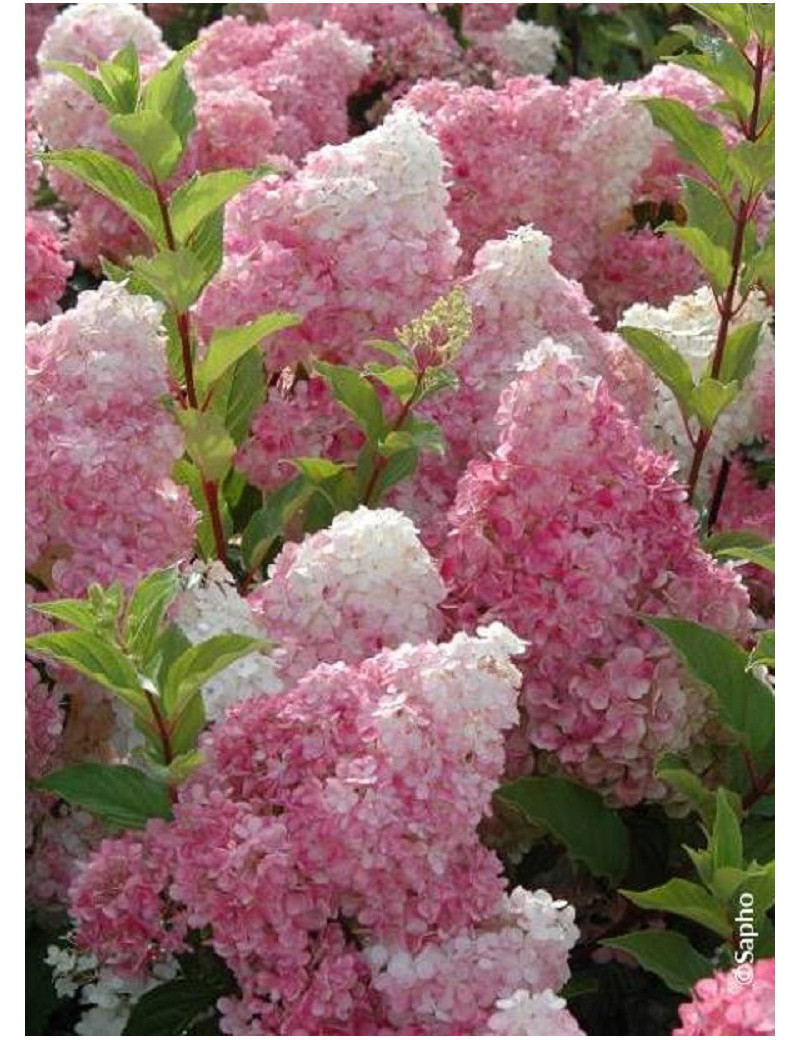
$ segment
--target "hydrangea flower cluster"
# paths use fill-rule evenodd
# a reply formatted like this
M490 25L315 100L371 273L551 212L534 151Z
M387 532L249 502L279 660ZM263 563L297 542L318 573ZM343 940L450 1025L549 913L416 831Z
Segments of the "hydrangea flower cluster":
M59 312L58 302L66 290L67 280L73 269L73 264L64 259L61 240L56 219L48 216L28 213L25 219L25 316L27 322L42 322Z
M166 391L164 337L160 327L162 307L145 296L130 296L122 286L105 282L99 289L82 293L76 307L42 326L29 325L26 334L27 395L26 410L26 566L52 590L66 596L83 594L91 580L107 585L116 578L132 585L149 571L189 554L194 540L194 514L184 489L178 489L169 476L174 461L182 454L182 436L159 399Z
M404 645L356 665L321 665L281 697L258 697L236 704L204 742L207 762L179 792L172 823L151 820L145 834L104 841L71 890L78 942L119 975L135 974L155 957L180 951L188 929L210 929L210 943L234 973L242 996L219 1001L225 1031L244 1035L360 1033L394 1027L407 1032L485 1032L498 1002L525 988L533 996L564 984L566 953L576 938L571 909L541 893L504 893L498 859L481 845L475 830L503 766L503 732L515 722L518 673L509 660L523 645L502 626L494 625L472 638L459 633L448 645ZM435 968L444 955L454 963L461 987ZM574 1035L575 1024L560 1010L556 1019Z
M753 981L749 984L743 984L737 978L737 969L718 973L695 984L692 1002L680 1005L681 1027L674 1030L672 1035L701 1036L775 1036L775 962L774 958L758 960L753 967Z
M222 268L202 297L197 312L204 328L231 327L283 306L304 316L304 323L271 339L267 363L273 371L307 360L310 354L353 363L369 355L361 344L377 335L386 337L448 289L458 254L456 232L446 213L447 201L440 150L413 112L393 112L381 127L340 146L327 146L312 154L294 179L278 186L256 185L229 205L226 222L226 255Z
M554 263L563 274L580 279L590 268L601 242L616 229L630 202L633 187L650 160L654 133L649 116L642 108L626 102L617 90L598 81L575 80L561 88L540 77L510 79L497 91L435 81L414 86L402 103L424 114L443 151L452 176L450 213L462 236L465 262L470 260L486 240L503 237L507 230L525 224L533 224L552 238Z
M469 36L470 48L468 54L472 66L482 63L491 69L495 84L512 77L533 75L546 76L554 69L560 40L559 33L553 28L515 19L502 27L489 31L473 31Z
M760 436L763 422L775 422L767 417L770 411L760 403L774 396L775 362L774 338L770 328L771 312L762 297L752 294L731 325L731 332L749 322L763 321L753 369L744 381L740 395L718 418L706 456L701 485L707 486L710 475L716 473L723 458ZM646 304L635 304L624 313L621 324L650 330L665 338L687 361L695 379L699 378L713 357L719 325L719 314L712 290L706 285L691 295L675 298L666 309ZM682 476L686 477L690 470L693 452L677 400L664 384L653 379L653 401L642 425L657 448L670 451L680 462Z
M703 730L712 715L704 693L689 681L661 640L637 619L640 612L690 618L735 636L744 634L750 619L747 594L733 569L715 564L696 544L693 514L671 474L674 464L644 447L639 432L609 395L604 381L587 375L567 348L545 342L527 358L522 374L502 395L498 414L499 444L488 460L471 462L450 515L451 531L442 553L442 573L450 588L454 623L465 625L497 619L514 627L528 642L521 699L523 732L534 752L546 752L560 768L624 805L665 795L665 788L653 776L654 761L664 750L686 752L705 741Z
M337 515L330 527L305 538L302 543L287 543L269 570L269 580L250 594L249 603L260 618L265 635L281 643L274 656L286 678L296 680L319 663L341 661L353 665L383 649L438 638L442 625L437 608L447 593L433 561L418 540L413 522L393 509L371 510L361 506L356 512Z
M318 28L302 21L286 21L277 25L251 24L241 18L225 17L202 31L199 37L201 45L189 63L192 83L201 98L206 91L222 92L246 90L262 98L268 105L274 120L269 149L296 160L327 143L338 144L348 139L347 98L358 86L370 63L371 48L347 35L337 24L326 24ZM248 165L238 158L235 165Z

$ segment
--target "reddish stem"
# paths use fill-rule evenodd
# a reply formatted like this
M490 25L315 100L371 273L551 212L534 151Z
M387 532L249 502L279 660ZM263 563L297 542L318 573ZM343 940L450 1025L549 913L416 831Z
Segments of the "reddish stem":
M424 372L420 372L417 376L417 382L411 395L401 409L392 427L392 432L400 431L408 416L415 401L423 380ZM381 456L376 461L364 494L364 505L369 506L377 482L387 463L386 457Z
M170 730L162 715L155 697L147 690L143 690L144 693L154 718L161 743L164 760L167 766L172 762L173 755Z

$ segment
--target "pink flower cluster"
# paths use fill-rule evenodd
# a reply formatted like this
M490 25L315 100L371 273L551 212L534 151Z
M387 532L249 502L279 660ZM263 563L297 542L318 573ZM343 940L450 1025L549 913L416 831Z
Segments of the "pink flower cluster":
M51 215L27 213L25 220L25 316L27 322L42 322L59 312L58 302L65 292L67 280L74 266L63 258L62 245L56 218L48 219Z
M222 268L201 299L197 312L204 329L235 326L282 306L303 315L304 323L271 339L267 359L273 372L307 359L312 354L353 364L373 354L361 346L370 338L389 335L449 288L457 256L457 234L446 213L447 200L440 150L411 111L393 112L379 128L341 146L327 146L309 156L302 170L291 180L278 186L259 184L237 198L228 208L226 223L226 255Z
M450 213L462 236L465 261L469 261L486 240L503 237L507 230L530 223L552 237L554 264L563 274L580 279L589 269L603 240L616 229L629 204L632 189L650 160L653 138L651 122L645 110L625 101L617 90L599 81L574 80L561 88L540 77L510 80L497 91L436 81L416 85L402 102L423 114L442 149L452 178Z
M680 1006L681 1027L674 1030L672 1035L699 1036L775 1036L775 962L774 958L755 961L752 982L744 984L737 979L737 972L741 972L741 968L720 972L695 984L692 1001Z
M370 1033L485 1033L498 1002L526 989L531 997L560 987L567 977L566 953L577 937L571 909L542 893L504 893L498 859L480 844L476 830L504 764L503 732L515 722L518 673L509 660L522 646L503 626L493 626L473 638L459 634L447 645L402 646L356 665L320 665L285 696L254 698L234 706L205 741L206 764L179 790L174 822L151 821L144 836L103 842L72 889L72 909L79 941L121 974L139 972L153 960L180 949L187 929L209 929L209 942L235 974L242 996L220 1001L225 1032L240 1035ZM577 1027L556 1000L551 1020L573 1036Z
M269 580L249 596L250 605L261 618L265 634L280 644L275 656L287 678L297 680L318 663L342 661L352 665L386 648L438 638L442 627L437 608L447 593L435 565L417 539L411 520L392 509L371 510L361 507L355 512L337 515L330 527L306 538L301 544L287 543L269 570Z
M706 741L703 731L712 714L704 693L685 676L662 640L636 617L640 612L690 618L735 636L743 635L750 621L747 594L734 570L717 564L699 548L683 488L671 478L672 462L644 447L639 431L611 398L604 380L589 376L566 348L545 343L528 358L526 368L501 396L499 445L487 461L473 461L462 479L450 518L451 531L442 552L442 573L450 588L454 623L462 626L499 618L528 642L521 699L522 731L544 767L548 761L623 805L663 796L666 790L652 776L655 759L664 751L688 752Z
M357 87L370 62L371 52L365 45L352 39L337 25L327 24L318 29L302 21L286 21L276 25L250 24L243 19L226 17L200 32L201 46L190 61L191 81L201 98L206 91L223 92L246 90L261 98L263 107L271 113L274 120L268 141L268 150L298 160L307 153L327 143L341 143L348 138L347 98ZM247 133L244 125L239 132Z
M57 17L59 5L50 3L25 3L25 80L33 79L38 73L37 53L48 26Z
M26 334L27 395L26 410L26 566L62 596L81 595L92 580L106 584L117 578L130 585L152 570L190 553L194 538L194 514L184 489L178 489L169 476L174 461L182 454L182 435L159 399L166 391L164 336L160 327L162 307L145 296L130 296L122 286L105 283L97 290L82 293L76 308L42 326L29 325Z

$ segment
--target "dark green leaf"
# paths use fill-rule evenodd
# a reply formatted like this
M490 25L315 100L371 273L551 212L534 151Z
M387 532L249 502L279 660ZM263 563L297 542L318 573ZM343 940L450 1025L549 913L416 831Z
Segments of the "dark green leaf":
M712 867L715 872L722 868L742 869L742 839L739 821L731 806L724 790L719 788L716 794L716 813L709 847L712 857Z
M745 531L731 531L715 534L707 538L703 544L703 549L713 555L729 550L748 549L760 550L768 548L772 543L764 537L746 529Z
M199 223L187 242L187 245L203 269L206 281L210 281L221 267L223 256L224 217L224 208L220 207Z
M438 423L428 420L423 420L410 416L403 425L403 431L411 435L414 445L421 451L428 450L440 455L444 455L446 447L442 430Z
M621 889L621 893L638 907L645 909L670 912L693 921L715 932L724 938L729 938L731 930L725 911L705 889L694 883L678 878L673 878L665 884L644 892L637 892Z
M735 380L741 386L752 370L758 346L762 323L758 321L739 326L728 335L722 362L718 376L719 380L724 384Z
M263 360L263 353L257 348L247 353L222 376L215 386L209 407L209 411L221 417L229 434L237 445L241 444L249 434L252 418L266 399L266 379Z
M284 485L271 495L265 506L253 515L242 537L242 553L247 566L252 570L260 566L275 542L282 534L284 529L296 512L304 506L313 492L304 477L300 476Z
M116 204L136 222L151 240L161 245L165 244L164 231L157 197L152 189L144 183L128 165L102 152L81 148L48 153L41 157L44 162L78 179Z
M715 555L720 559L734 559L759 565L775 574L775 548L773 543L758 547L736 546L716 549Z
M376 444L384 434L386 427L382 406L379 398L371 383L357 372L345 366L318 361L315 365L315 369L328 383L335 398L353 417L366 434L372 444Z
M673 931L652 929L628 934L601 941L600 945L631 954L644 969L657 975L670 990L688 995L697 981L712 974L713 968L711 961L700 954L682 934Z
M688 106L677 100L664 98L651 98L643 100L657 126L669 133L683 158L702 169L717 183L724 185L727 179L725 142L720 130L698 118Z
M419 451L415 448L399 451L391 456L383 467L376 481L368 504L374 506L380 503L383 494L398 483L414 474L418 465Z
M195 377L197 384L203 394L249 351L257 346L269 336L284 329L298 325L302 320L298 315L286 312L274 312L262 316L247 324L233 328L217 329L213 332L206 356L196 368Z
M566 848L572 858L584 863L593 874L605 876L616 882L624 875L629 859L629 835L617 812L607 807L597 793L568 780L554 777L521 778L504 785L496 793L496 797L515 806L522 811L528 820L543 827Z
M643 620L666 637L682 661L696 679L716 692L720 717L723 723L742 736L755 755L766 750L774 736L774 696L771 690L747 671L747 655L736 643L717 632L690 621L665 617L642 616Z
M111 825L125 829L143 829L151 818L172 819L172 810L168 787L129 766L83 763L68 767L52 774L37 782L36 787L54 793L71 804L80 806Z
M748 662L748 667L751 668L757 665L761 665L771 668L775 668L775 630L770 630L761 633L757 644L751 653Z
M690 177L683 177L683 201L687 212L689 224L702 228L715 244L730 253L732 248L734 232L734 223L729 211L716 193L706 185Z
M143 994L134 1006L122 1035L135 1035L140 1036L155 1035L176 1036L187 1035L198 1022L211 1014L218 999L224 994L220 989L197 980L178 979L163 984Z

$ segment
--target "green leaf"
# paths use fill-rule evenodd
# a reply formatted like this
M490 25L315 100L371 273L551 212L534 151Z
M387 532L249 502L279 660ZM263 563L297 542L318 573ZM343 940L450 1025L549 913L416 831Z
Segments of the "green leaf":
M335 477L344 472L346 468L343 464L339 464L322 457L297 457L289 460L297 469L301 473L314 483L320 483Z
M142 1036L153 1035L178 1036L187 1035L207 1018L212 1017L217 1000L225 994L217 987L198 980L177 979L156 987L143 994L134 1005L122 1034ZM210 1035L204 1031L201 1035Z
M691 621L665 617L642 616L642 620L666 637L681 660L696 679L717 693L720 721L742 736L755 755L767 749L774 736L774 696L771 690L747 671L747 655L736 643L719 633Z
M656 126L666 131L673 139L677 149L683 158L702 169L717 183L724 186L727 181L725 142L721 132L715 127L699 119L688 106L677 100L662 98L642 99Z
M766 818L753 815L755 806L743 823L743 836L745 855L748 862L752 861L765 862L775 858L775 822L773 817Z
M198 224L197 228L193 231L186 244L204 271L206 282L210 281L221 267L224 251L224 208L220 207Z
M207 723L204 701L198 690L195 694L189 696L176 720L174 720L171 737L172 753L182 757L198 753L197 744L199 736L205 728Z
M199 296L208 280L206 270L189 247L181 247L176 250L163 250L151 258L138 257L134 260L132 266L137 275L148 281L169 305L179 312L187 311Z
M229 169L201 174L196 173L173 193L169 205L170 215L174 233L178 242L186 242L203 222L223 207L225 203L237 194L271 172L269 167L264 166L254 170Z
M114 98L99 78L93 76L81 65L60 61L49 61L42 63L42 70L58 72L66 76L74 82L97 102L107 109L112 109L115 103Z
M195 373L196 383L203 393L207 392L225 373L249 351L260 344L264 339L277 332L300 324L302 319L296 314L285 312L274 312L262 316L247 324L233 328L218 329L213 332L206 356L197 367Z
M154 572L139 583L130 598L126 614L124 634L126 643L131 653L139 659L147 659L157 635L166 610L179 591L180 581L177 569L173 567Z
M368 504L374 506L380 502L385 492L403 480L413 475L416 470L419 458L419 451L415 448L401 450L391 456L383 467L376 481Z
M722 362L718 376L719 380L724 384L736 380L741 386L752 371L759 342L763 322L757 321L740 326L731 332L727 338Z
M740 291L744 294L753 284L761 284L769 294L774 294L775 290L775 230L773 222L763 246L746 263L741 280Z
M31 653L53 659L69 666L116 693L122 700L139 713L148 714L147 700L142 691L138 674L129 660L117 649L95 634L83 631L75 632L53 632L26 639L26 647Z
M389 457L401 451L406 451L410 448L414 448L414 440L410 433L403 431L391 431L378 445L380 456Z
M196 98L185 74L184 66L187 59L201 42L195 41L173 57L170 62L149 79L142 91L141 107L158 113L169 122L185 147L196 125L195 106Z
M699 227L679 226L673 223L664 223L660 229L685 244L706 274L716 293L720 294L728 287L732 274L732 265L727 249L714 243L707 233Z
M704 54L682 54L672 57L671 62L693 70L714 83L726 94L737 117L742 120L748 119L752 110L754 101L753 73L746 59L738 49L730 44L718 39L713 42L713 50Z
M714 244L723 248L729 253L732 249L734 233L734 224L732 216L718 195L706 185L690 177L683 177L682 181L683 185L683 202L687 212L688 223L704 230Z
M673 878L665 884L643 892L634 892L620 888L620 893L640 908L670 912L698 923L727 939L730 935L731 929L726 913L718 903L705 889L694 883L678 878Z
M719 788L716 794L716 814L709 847L712 857L712 865L714 872L722 868L732 868L741 869L743 865L742 858L742 839L739 821L731 806L724 790Z
M743 916L738 912L742 904L742 894L752 896L753 922L758 928L765 916L775 903L775 865L774 860L762 867L754 867L748 870L745 878L738 888L732 901L733 907L738 913L733 916ZM746 899L748 906L750 900Z
M136 112L114 115L108 121L109 128L122 141L147 168L158 181L166 180L174 171L183 153L183 144L172 126L165 118L155 111L144 109Z
M185 435L186 451L201 472L204 480L210 482L219 482L226 476L231 467L233 458L236 452L236 444L228 433L223 420L219 415L211 411L203 412L191 408L177 412L177 417Z
M630 954L646 970L656 974L670 990L689 995L694 984L701 979L710 976L713 970L712 963L695 949L684 935L673 931L652 929L632 933L601 941L600 945Z
M706 824L712 825L715 813L715 801L713 793L705 786L700 778L690 771L678 757L670 753L665 753L658 759L654 771L654 776L668 784L686 799L699 813Z
M444 456L446 448L444 437L441 427L434 421L417 419L413 416L409 416L403 425L403 431L411 436L414 444L420 451L428 450Z
M754 197L773 183L775 176L775 139L773 122L758 141L744 141L728 152L728 163L732 172L740 184L745 195Z
M761 633L757 644L751 653L748 660L748 668L752 669L754 666L761 665L771 668L775 668L775 630L770 630Z
M367 345L379 351L392 357L403 364L407 368L413 365L413 355L411 351L397 342L380 339L373 339L368 341Z
M742 5L735 3L719 3L717 4L690 4L686 5L720 28L738 44L743 47L748 43L750 32L746 15Z
M165 245L164 232L157 196L154 191L142 181L130 166L102 152L84 148L42 154L42 161L78 179L116 204L138 224L152 242Z
M260 350L255 349L248 352L223 375L215 385L208 411L220 416L226 428L236 445L241 444L249 434L252 418L266 399L266 379L263 354Z
M384 434L386 427L381 402L373 386L357 372L345 366L316 361L314 368L326 380L335 398L356 421L366 434L371 444L377 444Z
M140 76L139 60L135 45L131 40L113 56L110 61L101 61L97 67L97 72L112 99L113 111L120 113L134 113L139 98Z
M746 877L746 871L741 868L729 867L722 867L712 871L712 877L707 886L718 901L726 905L730 903L731 899Z
M689 408L692 413L697 416L704 430L712 430L719 416L738 396L740 392L740 385L735 382L723 383L716 379L709 377L703 377L694 388L689 398Z
M715 555L720 559L734 559L759 565L775 574L775 547L772 543L758 547L750 546L733 546L716 550Z
M760 550L768 548L772 543L767 539L751 531L732 531L717 533L705 539L703 545L704 550L713 555L731 550L748 549Z
M693 390L694 380L688 363L678 350L661 337L647 330L623 325L618 331L632 349L651 369L655 374L672 392L683 409L688 411L688 402Z
M254 514L243 533L242 540L242 554L249 569L254 570L260 566L277 539L281 537L285 527L298 510L304 506L313 493L304 477L299 476L281 487L271 495L265 506Z
M711 853L706 850L694 849L686 845L682 847L692 862L698 875L705 886L710 889L713 881L714 872Z
M371 364L366 367L369 374L376 378L388 388L400 403L404 404L411 399L417 388L417 376L411 368L400 365Z
M447 390L456 389L459 384L458 376L451 370L445 367L439 367L426 370L422 385L415 402L417 405L428 398Z
M97 619L94 612L85 600L71 599L31 604L32 608L38 613L70 625L79 630L87 632L94 632L97 624Z
M500 787L495 796L504 802L510 803L522 811L528 820L543 827L558 841L565 846L570 857L585 864L593 874L605 876L616 882L626 871L629 858L629 834L618 813L607 807L597 793L568 780L554 777L530 777L513 781Z
M36 788L52 792L71 804L77 805L113 826L125 829L143 829L151 818L172 819L172 810L168 788L163 784L128 766L81 763L53 773L36 783Z
M185 650L172 664L166 674L163 694L164 706L171 720L180 716L189 701L209 679L241 658L268 646L267 640L233 633L226 633L214 636Z
M774 3L764 3L760 4L748 4L744 5L747 12L748 23L757 36L762 45L769 48L773 47L775 43L775 16Z

